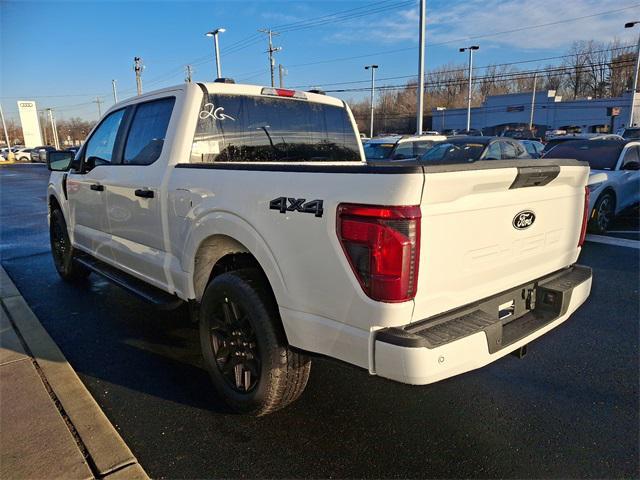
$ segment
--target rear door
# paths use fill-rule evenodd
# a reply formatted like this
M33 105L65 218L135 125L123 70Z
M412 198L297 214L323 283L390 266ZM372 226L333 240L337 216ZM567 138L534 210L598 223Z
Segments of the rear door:
M136 104L132 109L119 154L121 162L111 173L106 182L106 206L108 226L115 258L121 267L151 282L163 284L167 281L163 268L166 252L163 233L162 210L162 183L167 173L167 163L168 153L164 147L165 139L176 99L173 95Z
M623 153L621 162L619 166L620 170L615 172L618 182L618 210L623 209L630 205L640 202L640 171L636 170L625 169L625 165L632 163L636 163L640 162L640 146L636 145L630 145Z
M475 162L475 164L426 167L425 183L421 203L422 218L419 278L413 320L419 320L479 300L535 279L574 263L579 252L578 244L584 205L585 186L589 169L573 161L566 161L564 166L553 166L552 162L517 160L509 161ZM526 186L527 175L539 182L547 185Z

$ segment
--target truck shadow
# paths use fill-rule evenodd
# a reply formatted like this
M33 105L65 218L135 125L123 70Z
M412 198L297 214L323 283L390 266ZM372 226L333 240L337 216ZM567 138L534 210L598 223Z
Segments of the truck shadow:
M190 323L186 309L160 312L93 274L85 284L69 285L58 279L48 254L7 260L4 265L28 303L141 462L152 476L189 477L326 477L356 478L495 477L607 477L613 460L627 457L628 461L616 464L616 475L629 476L637 467L637 448L624 425L637 424L637 389L620 385L637 385L637 376L611 384L585 381L581 373L595 354L570 341L574 331L569 323L546 341L548 349L542 355L539 345L530 353L539 372L509 356L484 369L424 387L413 387L369 376L364 370L321 357L314 357L311 377L304 396L284 410L260 419L232 414L216 395L201 361L197 325ZM632 262L618 265L618 275L631 276L638 268ZM597 329L600 322L583 315L580 329ZM544 457L555 458L554 462L539 462ZM157 451L170 452L170 461ZM586 308L598 308L592 301ZM573 441L566 442L569 430ZM624 350L637 348L637 342Z

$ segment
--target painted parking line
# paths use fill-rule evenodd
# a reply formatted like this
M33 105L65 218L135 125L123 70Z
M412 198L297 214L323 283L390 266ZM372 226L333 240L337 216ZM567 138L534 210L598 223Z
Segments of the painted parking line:
M590 234L586 236L586 241L596 243L600 243L609 245L640 249L640 241L621 238L610 237Z

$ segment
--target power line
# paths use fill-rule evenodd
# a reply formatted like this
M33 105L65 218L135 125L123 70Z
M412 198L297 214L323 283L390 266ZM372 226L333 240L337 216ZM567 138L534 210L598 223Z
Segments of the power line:
M496 67L508 66L552 60L568 58L574 56L570 54L529 60L479 66L473 67L473 71ZM300 89L309 88L313 86L327 86L342 85L362 83L369 83L369 80L358 80L356 81L334 82L332 83L299 85L291 87ZM591 54L610 52L628 49L637 46L632 44L622 46L588 52ZM434 74L465 72L469 69L465 67L464 68L460 68L445 70L432 70L424 75L426 76ZM404 75L380 78L381 81L388 80L393 80L407 78L415 78L416 74L410 74L408 75Z
M535 73L542 74L556 73L563 74L581 72L593 68L609 66L609 63L600 62L582 66L576 66L568 67L564 66L541 70L540 69L507 73L492 75L478 76L473 79L474 84L480 83L484 80L490 80L494 82L513 80L517 79L522 80L532 78ZM464 86L469 80L465 78L433 82L425 82L425 87L446 86ZM397 90L416 87L407 83L402 85L380 85L375 88L379 90ZM325 90L328 93L334 93L355 92L368 91L369 87L360 87L356 88L352 88ZM634 64L636 60L628 60L617 64L617 66L625 66Z
M426 44L428 48L436 46L441 46L461 42L494 36L550 26L562 23L568 23L598 16L608 15L614 13L639 7L640 3L635 5L619 9L611 10L584 16L571 18L548 23L534 25L515 29L489 33L480 35L464 37L443 42ZM333 62L350 60L391 54L406 51L414 51L418 47L403 47L374 53L320 60L316 61L289 65L289 68L295 68Z

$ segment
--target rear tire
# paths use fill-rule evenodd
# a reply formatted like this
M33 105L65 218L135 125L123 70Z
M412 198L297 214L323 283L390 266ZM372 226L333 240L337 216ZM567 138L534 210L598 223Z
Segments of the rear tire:
M269 414L286 406L296 400L303 392L310 374L311 362L306 355L292 350L286 339L275 300L267 287L267 280L262 273L255 269L243 269L218 275L209 284L204 293L199 312L201 346L206 365L215 388L224 401L236 412L258 416Z
M612 193L608 192L605 192L598 198L592 211L589 222L589 231L593 233L600 234L606 233L614 217L615 211L615 199Z
M77 253L71 244L68 234L67 226L62 211L57 208L51 212L50 225L50 240L51 248L54 264L58 273L63 280L71 282L84 279L90 274L90 270L74 261Z

